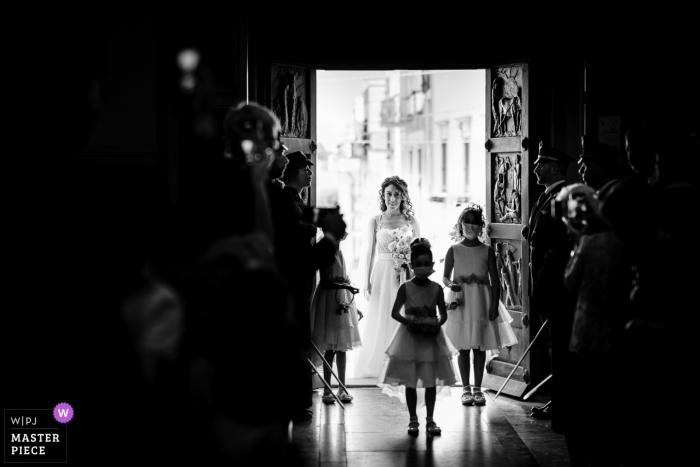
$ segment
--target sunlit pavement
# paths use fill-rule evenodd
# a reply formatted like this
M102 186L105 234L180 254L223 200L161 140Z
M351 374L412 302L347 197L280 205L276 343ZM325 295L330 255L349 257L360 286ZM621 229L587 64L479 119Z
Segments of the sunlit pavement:
M442 436L430 436L425 431L425 407L418 410L420 434L415 438L406 433L409 418L406 406L396 399L383 394L379 388L349 388L355 401L345 404L345 412L336 404L326 405L321 402L321 389L314 396L314 415L313 420L294 425L293 439L307 466L450 466L454 465L487 466L569 466L564 437L551 431L551 422L529 418L530 408L547 402L541 396L524 402L504 395L493 401L494 392L486 391L486 406L462 406L459 399L461 388L453 388L453 396L437 401L434 419L442 431Z

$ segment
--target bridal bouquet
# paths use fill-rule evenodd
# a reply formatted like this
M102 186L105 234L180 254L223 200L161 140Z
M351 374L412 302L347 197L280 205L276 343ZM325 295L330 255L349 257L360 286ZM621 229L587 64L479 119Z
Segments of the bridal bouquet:
M397 273L397 280L400 280L400 273L403 271L407 271L410 263L410 243L413 237L405 232L399 231L395 235L395 240L388 245L391 250L392 258L394 262L394 268Z
M461 234L459 229L459 225L455 224L449 234L451 239L454 243L460 243L464 238Z

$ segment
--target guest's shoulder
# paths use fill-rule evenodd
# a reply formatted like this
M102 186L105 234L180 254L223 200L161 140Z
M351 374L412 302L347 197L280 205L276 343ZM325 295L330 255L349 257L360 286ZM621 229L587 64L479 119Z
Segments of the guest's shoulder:
M597 232L581 236L579 243L579 250L592 250L598 252L605 250L616 249L621 249L623 245L610 229L605 231Z

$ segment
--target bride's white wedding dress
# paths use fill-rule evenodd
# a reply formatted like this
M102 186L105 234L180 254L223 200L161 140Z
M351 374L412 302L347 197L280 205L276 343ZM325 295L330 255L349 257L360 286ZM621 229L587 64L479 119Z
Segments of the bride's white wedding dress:
M375 221L377 253L377 259L371 274L371 291L369 303L364 319L360 324L360 330L363 337L363 347L358 349L355 366L355 378L379 377L386 357L385 353L390 343L396 328L400 324L391 317L391 313L400 284L405 281L405 274L401 274L398 281L389 245L401 234L415 235L410 225L395 229L381 228L381 216Z

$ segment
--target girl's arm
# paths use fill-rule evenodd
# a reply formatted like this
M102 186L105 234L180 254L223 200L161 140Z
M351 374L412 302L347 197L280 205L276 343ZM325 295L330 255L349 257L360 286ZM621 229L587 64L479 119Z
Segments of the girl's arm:
M443 277L442 281L445 286L450 286L453 291L457 291L462 290L449 278L451 277L454 265L454 258L453 249L454 248L450 247L447 252L445 258L445 263Z
M369 220L368 231L368 239L366 257L366 268L367 266L366 275L366 286L365 290L368 297L371 293L371 275L373 267L373 263L376 239L376 217L374 216Z
M392 318L402 324L409 325L410 321L400 314L401 307L405 304L406 294L406 289L405 284L401 284L397 293L397 295L392 311Z
M498 307L500 299L501 291L500 281L498 276L498 272L495 255L493 248L489 247L487 255L488 257L488 269L491 286L491 304L489 310L489 320L495 320L498 315Z
M447 313L445 303L444 293L441 287L438 294L438 300L437 304L440 316L439 326L442 326L447 320Z
M420 227L418 222L416 218L414 218L412 222L413 226L412 228L414 236L414 238L416 238L420 237Z

